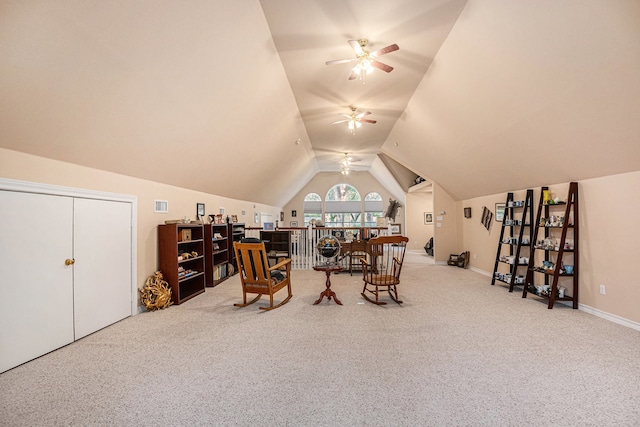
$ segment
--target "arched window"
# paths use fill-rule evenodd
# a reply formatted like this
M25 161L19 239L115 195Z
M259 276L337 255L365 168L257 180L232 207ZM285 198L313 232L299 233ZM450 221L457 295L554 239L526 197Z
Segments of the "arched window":
M316 193L310 193L305 196L304 201L304 226L308 226L310 221L314 219L321 222L322 220L322 198Z
M328 227L358 227L362 226L362 203L360 195L356 188L348 184L337 184L328 191L325 200L325 211L324 224Z
M383 201L381 195L375 192L371 192L366 195L364 204L365 218L365 226L377 226L377 218L383 217L384 214L383 209Z

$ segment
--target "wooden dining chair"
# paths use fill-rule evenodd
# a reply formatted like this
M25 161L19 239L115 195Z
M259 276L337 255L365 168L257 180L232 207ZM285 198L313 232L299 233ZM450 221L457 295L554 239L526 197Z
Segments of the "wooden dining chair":
M292 297L290 276L291 270L291 258L286 258L281 260L270 268L264 242L234 242L234 250L243 293L243 303L237 303L233 306L241 307L245 307L258 301L262 295L269 295L270 303L268 307L258 307L262 310L271 310L279 307L287 303ZM288 296L275 306L274 304L274 294L285 287L288 289ZM258 294L255 298L247 303L247 294Z
M387 292L393 301L399 304L403 303L398 296L397 286L400 282L400 276L408 239L407 237L399 235L383 236L370 239L367 245L367 257L361 258L363 266L363 279L364 283L363 290L361 294L365 299L375 304L382 305L387 303L379 300L380 292ZM376 298L373 298L367 294L370 294Z
M351 275L353 275L353 270L354 266L361 269L363 265L361 261L362 258L366 257L367 243L365 240L355 240L350 243L350 249L347 255L349 259L349 270Z

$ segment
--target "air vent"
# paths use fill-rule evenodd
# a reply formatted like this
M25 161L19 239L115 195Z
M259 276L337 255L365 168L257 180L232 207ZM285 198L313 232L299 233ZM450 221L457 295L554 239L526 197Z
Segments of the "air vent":
M157 213L168 213L168 201L164 200L155 200L155 205L154 212Z

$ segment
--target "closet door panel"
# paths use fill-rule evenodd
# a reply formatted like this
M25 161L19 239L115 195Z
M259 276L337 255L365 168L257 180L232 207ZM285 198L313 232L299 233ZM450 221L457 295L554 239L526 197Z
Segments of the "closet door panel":
M131 315L131 297L132 293L131 272L131 203L76 198L74 209L74 255L76 260L74 272L74 292L75 338L78 339Z
M0 373L72 342L74 338L73 323L73 265L65 265L65 259L73 259L72 242L73 198L0 190Z

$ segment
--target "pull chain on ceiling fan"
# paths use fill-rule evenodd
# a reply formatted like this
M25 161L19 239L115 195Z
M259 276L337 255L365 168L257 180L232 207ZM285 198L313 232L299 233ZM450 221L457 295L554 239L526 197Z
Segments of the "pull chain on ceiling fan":
M349 129L354 136L357 129L361 127L362 123L367 123L374 124L378 122L375 120L366 119L363 117L372 113L369 111L358 113L356 107L351 107L352 112L350 115L344 114L339 114L347 118L345 119L333 122L332 124L347 123Z

